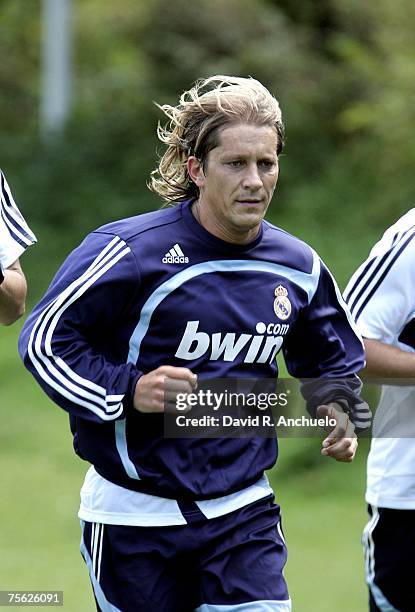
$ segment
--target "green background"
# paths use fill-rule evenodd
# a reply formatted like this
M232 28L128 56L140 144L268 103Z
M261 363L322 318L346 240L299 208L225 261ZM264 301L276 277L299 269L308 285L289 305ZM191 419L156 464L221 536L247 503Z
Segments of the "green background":
M20 363L16 351L18 326L1 329L0 369L2 373L1 399L3 424L0 432L2 501L0 505L0 589L64 590L64 609L70 612L95 610L86 568L79 552L80 530L77 516L80 489L87 466L73 454L67 414L52 403L36 385ZM296 612L359 612L365 610L366 597L360 536L366 519L364 496L365 459L367 452L367 439L361 442L358 455L353 464L341 464L320 456L320 439L285 439L280 440L280 457L276 466L269 474L278 502L282 508L283 525L289 553L285 574Z
M62 133L45 139L39 136L41 64L41 1L0 0L0 161L16 200L40 241L21 259L29 282L28 310L41 297L61 261L90 230L111 220L154 209L161 204L146 188L146 181L157 160L156 124L163 117L152 102L174 103L179 93L197 78L214 74L252 75L268 86L280 101L286 126L286 147L280 162L282 174L267 218L312 244L333 271L342 288L385 229L413 204L415 192L413 173L415 158L415 4L410 0L378 0L375 4L358 0L197 0L119 0L115 3L98 0L73 0L74 79L72 112ZM0 472L1 476L0 531L0 588L64 590L66 611L94 610L87 575L78 552L79 526L76 518L79 490L86 467L72 452L67 415L48 400L21 365L15 350L20 323L0 330ZM282 511L290 555L286 573L296 612L359 612L367 606L360 538L365 519L364 488L367 442L362 442L353 465L338 464L320 456L318 439L281 441L281 458L271 477Z

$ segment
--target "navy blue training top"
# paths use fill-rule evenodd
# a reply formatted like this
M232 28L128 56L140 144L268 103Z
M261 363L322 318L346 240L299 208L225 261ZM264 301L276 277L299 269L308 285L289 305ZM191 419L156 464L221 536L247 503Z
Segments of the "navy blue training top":
M360 387L355 373L364 366L363 346L353 328L331 274L308 244L263 220L257 239L246 245L229 244L210 234L193 218L191 202L111 223L91 233L66 259L45 295L26 321L18 344L24 362L47 394L70 415L75 451L109 481L134 490L177 499L210 499L238 491L258 480L277 460L276 438L219 438L170 439L163 437L163 415L138 413L131 405L138 377L162 365L188 367L201 378L277 378L276 354L282 349L289 373L298 378L349 379L332 386L320 385L313 405L342 397L352 404L360 401L355 391Z

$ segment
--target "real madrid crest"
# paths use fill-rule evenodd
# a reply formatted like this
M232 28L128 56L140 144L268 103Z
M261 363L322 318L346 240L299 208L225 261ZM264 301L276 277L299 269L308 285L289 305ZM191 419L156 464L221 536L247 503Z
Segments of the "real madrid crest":
M292 309L291 303L288 297L288 290L284 287L282 285L278 285L275 289L274 311L276 315L279 319L284 320L288 319L291 313Z

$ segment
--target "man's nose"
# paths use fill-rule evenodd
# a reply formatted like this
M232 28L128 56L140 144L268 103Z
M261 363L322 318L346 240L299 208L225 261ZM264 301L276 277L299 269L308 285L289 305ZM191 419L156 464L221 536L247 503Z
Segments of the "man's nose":
M253 190L254 189L258 189L262 187L262 180L256 163L252 163L247 166L244 174L243 181L243 187L249 189Z

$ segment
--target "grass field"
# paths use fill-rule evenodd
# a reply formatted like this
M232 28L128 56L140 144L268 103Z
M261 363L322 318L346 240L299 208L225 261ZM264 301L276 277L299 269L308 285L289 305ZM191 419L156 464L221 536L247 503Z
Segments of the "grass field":
M95 610L87 575L78 547L80 536L77 514L80 487L87 466L73 455L67 415L49 401L20 363L16 348L19 325L0 329L0 412L2 425L0 429L1 485L0 524L0 590L64 590L64 609L68 612L87 612ZM296 612L364 612L366 608L366 591L364 583L360 536L366 518L363 498L367 441L361 443L357 460L351 465L339 464L319 456L319 440L283 439L280 445L281 456L277 467L270 474L283 514L283 523L289 551L286 575Z

